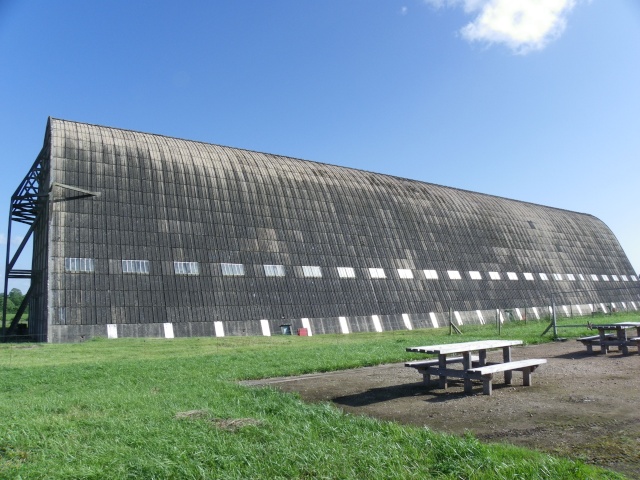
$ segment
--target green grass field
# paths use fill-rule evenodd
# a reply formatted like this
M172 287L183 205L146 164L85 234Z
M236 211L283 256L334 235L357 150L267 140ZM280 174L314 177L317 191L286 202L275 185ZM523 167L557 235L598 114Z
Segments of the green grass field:
M575 479L624 478L619 475L572 461L514 447L484 444L470 436L462 438L413 427L344 414L329 404L307 405L291 394L237 385L237 380L325 371L417 358L403 350L408 346L498 337L495 325L463 328L463 335L448 336L448 329L343 335L205 338L162 340L140 339L94 340L79 344L0 344L2 416L0 423L0 478L45 479L112 479L305 478L538 479ZM530 344L551 339L539 337L546 324L542 322L510 322L501 327L500 338L519 338ZM560 329L560 336L576 336L590 332L585 328ZM640 316L619 314L605 321L640 320ZM586 324L586 319L563 319L560 324Z

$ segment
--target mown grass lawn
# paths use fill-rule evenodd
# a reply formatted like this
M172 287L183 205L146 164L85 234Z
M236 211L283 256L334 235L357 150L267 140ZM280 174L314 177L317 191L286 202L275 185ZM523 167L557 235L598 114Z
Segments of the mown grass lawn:
M425 429L344 414L330 404L306 405L295 396L271 390L239 386L236 380L306 373L393 362L416 358L403 350L406 346L497 337L494 325L464 329L464 335L449 337L445 329L345 335L206 338L162 340L137 339L99 340L67 345L0 344L0 391L3 409L0 424L0 478L46 479L194 478L314 478L560 479L623 478L619 475L579 463L513 447L483 444L473 438L445 435ZM539 336L545 325L539 322L505 324L500 338L517 338L533 343L545 340ZM562 336L585 334L588 329L566 328ZM640 320L637 316L617 316L614 321ZM563 323L585 323L585 319L572 319Z

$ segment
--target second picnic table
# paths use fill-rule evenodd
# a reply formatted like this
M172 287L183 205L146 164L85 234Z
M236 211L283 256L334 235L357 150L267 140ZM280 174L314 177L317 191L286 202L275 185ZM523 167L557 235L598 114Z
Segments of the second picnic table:
M602 324L590 324L590 329L597 329L599 333L597 336L583 337L577 339L587 346L587 351L592 352L592 345L600 345L600 353L607 353L610 347L615 346L619 348L625 356L629 354L628 346L637 346L640 354L640 347L639 343L640 337L640 322L618 322L620 323ZM627 330L636 328L636 336L632 338L627 337ZM615 334L611 333L606 332L615 332Z
M439 388L447 389L447 377L462 378L464 381L464 393L471 393L472 387L472 380L483 380L483 394L491 395L493 374L504 371L505 384L511 384L513 370L523 371L523 384L527 386L531 385L531 374L539 365L546 363L546 359L532 359L516 361L511 361L511 346L523 345L521 340L484 340L467 342L437 345L431 345L405 348L410 352L438 355L439 359L413 362L406 362L406 366L418 369L424 376L425 382L429 384L431 374L439 377ZM493 349L503 349L503 362L488 364L486 360L488 351ZM451 368L447 366L454 363L462 363L462 369ZM451 354L463 354L459 357L447 357ZM478 352L478 357L472 356L472 352Z

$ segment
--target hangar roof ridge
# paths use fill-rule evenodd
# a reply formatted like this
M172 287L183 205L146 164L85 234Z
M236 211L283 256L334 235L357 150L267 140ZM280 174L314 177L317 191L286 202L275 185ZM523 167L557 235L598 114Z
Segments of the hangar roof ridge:
M267 156L341 169L384 177L398 181L415 183L430 186L476 195L528 205L547 209L590 217L595 220L601 221L599 218L591 214L522 200L450 186L435 183L422 180L413 179L391 174L371 171L369 170L345 166L280 154L267 152L203 141L131 129L122 128L65 119L49 116L50 120L80 125L85 125L102 129L121 131L180 141L190 143L196 143L225 149L257 154Z

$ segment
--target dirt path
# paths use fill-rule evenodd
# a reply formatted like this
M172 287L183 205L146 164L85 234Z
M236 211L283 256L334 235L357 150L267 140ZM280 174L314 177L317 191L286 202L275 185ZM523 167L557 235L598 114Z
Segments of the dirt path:
M505 442L575 458L622 472L633 478L640 478L640 355L623 356L616 351L606 356L587 353L579 342L570 341L512 348L513 359L547 358L548 362L533 373L533 387L522 387L521 374L515 372L513 386L501 385L502 377L494 381L493 396L483 396L481 384L475 385L473 395L464 395L462 383L453 381L447 391L432 387L428 389L421 383L422 377L414 369L395 364L322 374L270 379L245 383L253 385L270 385L287 392L298 392L306 402L330 401L345 411L403 423L428 427L435 430L458 434L469 431L482 440L492 442ZM488 360L499 360L500 353L496 352Z

